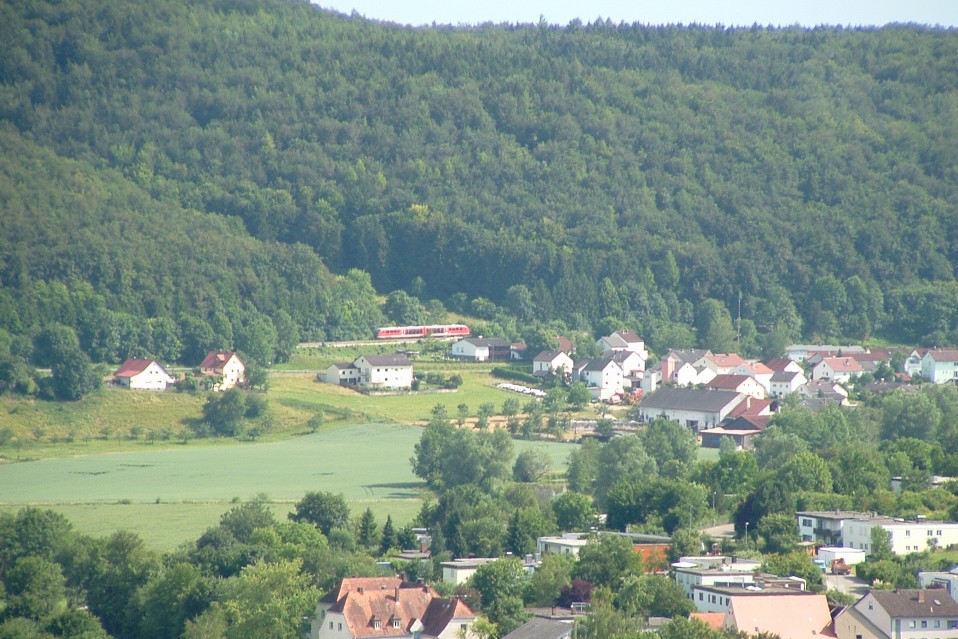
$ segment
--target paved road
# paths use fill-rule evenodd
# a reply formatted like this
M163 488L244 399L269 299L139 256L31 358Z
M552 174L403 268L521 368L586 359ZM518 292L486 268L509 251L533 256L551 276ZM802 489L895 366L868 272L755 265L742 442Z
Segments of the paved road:
M835 590L857 596L863 596L870 590L867 582L853 575L840 575L824 574L826 589Z

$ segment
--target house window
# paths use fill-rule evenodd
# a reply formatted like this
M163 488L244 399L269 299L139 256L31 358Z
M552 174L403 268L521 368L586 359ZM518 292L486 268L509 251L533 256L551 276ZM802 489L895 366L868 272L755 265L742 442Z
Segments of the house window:
M338 631L342 631L342 623L338 623L337 626L338 626L337 629Z
M922 620L920 623L921 628L927 628L928 626L928 621L926 620Z
M927 536L933 536L933 530L929 529L927 532Z
M331 620L329 623L329 630L332 630L333 628L333 623Z
M400 626L400 619L398 618L393 618L392 623L392 627L395 628L399 628Z
M908 537L910 537L911 533L910 529L905 531L905 536Z
M381 620L377 618L373 618L373 626L376 630L381 628Z
M908 624L908 627L912 629L916 628L916 624L915 620L911 620Z
M811 527L812 523L810 519L805 519L804 517L801 521L801 525L804 527Z

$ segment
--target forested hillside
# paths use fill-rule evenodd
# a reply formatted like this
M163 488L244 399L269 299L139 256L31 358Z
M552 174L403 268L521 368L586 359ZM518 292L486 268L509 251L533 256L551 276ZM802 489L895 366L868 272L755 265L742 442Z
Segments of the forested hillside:
M126 338L84 338L85 322L108 327L162 323L181 343L173 359L190 359L183 344L192 331L223 347L254 344L261 334L312 338L361 337L382 318L365 272L381 295L399 289L457 310L504 312L523 322L560 320L575 330L627 324L661 347L692 340L701 303L712 298L743 319L743 351L763 338L853 340L877 336L910 343L958 343L958 39L953 31L897 26L873 30L657 28L612 23L411 29L338 15L301 2L270 0L130 3L7 1L0 8L0 248L0 326L13 335L33 336L53 321L75 327L90 355L106 360L157 347L144 337L132 351Z

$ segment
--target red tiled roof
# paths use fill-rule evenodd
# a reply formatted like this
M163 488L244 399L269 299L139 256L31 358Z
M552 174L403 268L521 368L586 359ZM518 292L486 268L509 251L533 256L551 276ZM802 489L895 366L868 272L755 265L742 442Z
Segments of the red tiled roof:
M210 351L200 365L200 369L211 369L220 370L232 357L237 356L238 359L237 353L230 351Z
M710 627L716 630L722 630L726 613L722 612L692 612L689 617L691 619L697 619L704 622Z
M855 359L850 356L846 356L844 357L829 357L823 358L822 362L826 364L835 372L860 372L863 370L861 364Z
M774 372L779 372L784 371L791 365L796 363L788 358L776 358L769 360L765 365Z
M729 412L728 417L737 417L741 416L754 417L759 417L767 414L772 402L771 400L764 399L746 398L746 400L741 402Z
M753 373L757 375L766 375L771 374L775 372L772 368L761 362L746 362L742 365L749 369Z
M131 358L123 362L114 374L114 376L123 378L132 377L141 373L147 369L155 360L151 359Z
M402 636L411 634L411 625L418 620L424 625L424 634L438 636L453 618L473 618L474 614L466 605L457 599L443 599L429 586L404 582L398 577L373 577L369 578L345 578L321 600L325 603L333 603L330 612L338 612L344 615L350 631L354 637ZM399 628L393 627L393 619L398 619Z
M709 356L710 360L720 367L734 367L745 363L745 360L739 355L735 353L720 353Z

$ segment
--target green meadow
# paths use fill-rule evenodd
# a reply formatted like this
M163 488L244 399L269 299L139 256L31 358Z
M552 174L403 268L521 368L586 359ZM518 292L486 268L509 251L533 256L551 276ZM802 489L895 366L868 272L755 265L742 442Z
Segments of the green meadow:
M318 433L276 441L212 447L198 442L168 447L152 446L135 451L66 457L0 465L0 508L12 511L29 504L52 508L66 514L80 531L99 536L121 528L138 533L153 547L164 551L196 538L233 504L263 494L282 518L307 491L328 491L345 495L355 516L369 507L381 522L389 513L398 524L408 523L419 511L424 495L421 482L412 474L409 461L421 433L421 427L378 423L336 426ZM515 441L516 453L534 446L547 452L557 473L564 471L566 458L574 446L560 443Z
M316 373L333 362L354 360L361 350L324 347L301 349L283 369L271 371L267 395L274 428L257 441L191 438L190 422L200 418L206 394L133 392L108 386L80 402L67 403L0 397L0 423L10 432L0 447L0 472L0 510L14 511L28 504L62 511L80 531L99 537L121 529L137 532L151 547L167 551L196 538L234 504L264 495L277 517L284 518L308 490L342 493L356 516L369 507L381 523L390 514L399 525L414 519L427 495L409 463L426 421L435 405L442 404L452 417L464 403L475 416L481 403L493 403L497 413L508 398L528 399L496 388L490 365L475 365L425 358L415 363L418 369L460 374L464 382L457 391L368 397L349 389L316 381ZM572 444L514 441L516 454L530 447L543 449L551 457L556 475L563 474ZM310 433L306 423L320 412L327 418L317 433ZM394 343L381 348L395 350Z

